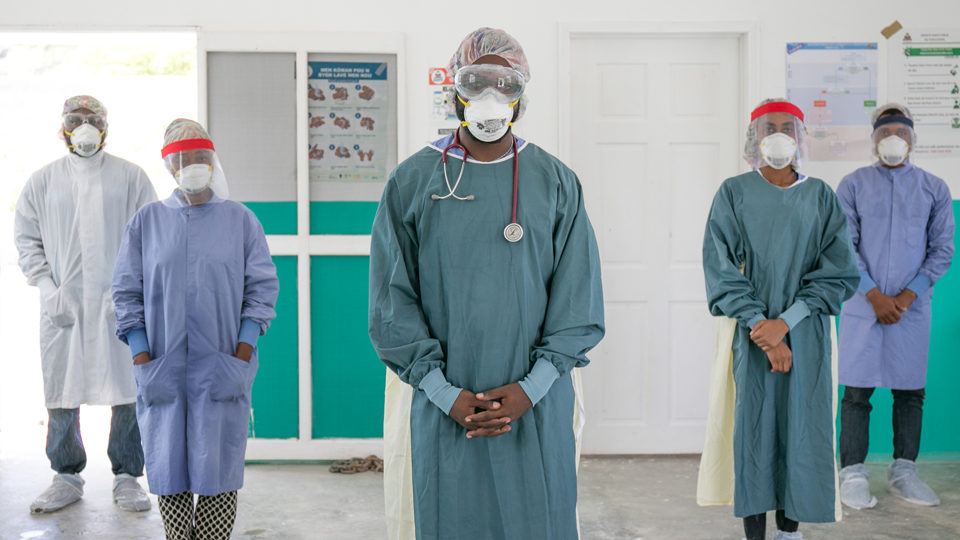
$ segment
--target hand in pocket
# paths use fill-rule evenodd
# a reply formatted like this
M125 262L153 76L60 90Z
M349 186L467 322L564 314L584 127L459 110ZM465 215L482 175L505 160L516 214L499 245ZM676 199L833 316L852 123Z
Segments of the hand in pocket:
M41 287L41 300L44 313L48 316L55 325L61 327L67 327L73 325L76 321L75 313L77 309L67 299L62 288Z

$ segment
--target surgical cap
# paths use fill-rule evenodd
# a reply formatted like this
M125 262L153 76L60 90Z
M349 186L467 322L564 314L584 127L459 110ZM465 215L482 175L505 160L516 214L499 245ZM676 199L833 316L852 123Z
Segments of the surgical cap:
M191 120L182 118L178 118L169 124L165 132L164 139L164 147L176 142L187 140L200 139L210 140L210 137L206 130L198 122Z
M908 108L895 102L891 102L876 108L871 117L871 126L875 124L882 115L890 111L899 111L902 115L911 120L913 120L912 114Z
M63 105L63 115L69 114L81 109L85 109L89 110L93 113L105 117L107 116L107 110L100 101L93 97L88 95L79 95L68 98Z
M455 75L458 70L464 66L472 64L482 57L488 55L497 55L506 60L512 68L520 72L528 83L531 77L528 61L522 48L518 41L503 30L485 27L474 31L464 38L456 52L450 60L448 67L451 75Z
M511 67L521 73L528 84L531 76L527 58L519 42L504 30L482 27L472 32L464 38L457 50L451 58L448 64L448 69L451 77L455 76L458 70L464 66L472 64L482 57L489 55L496 55L507 61ZM528 100L525 94L521 99L519 106L518 120L524 115Z

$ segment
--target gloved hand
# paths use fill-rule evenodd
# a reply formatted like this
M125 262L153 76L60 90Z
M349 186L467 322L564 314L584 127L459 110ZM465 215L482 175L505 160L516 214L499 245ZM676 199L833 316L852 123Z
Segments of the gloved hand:
M61 327L68 327L72 325L76 322L76 307L72 305L66 298L61 289L57 287L51 278L47 277L42 279L38 284L43 312L50 318L54 325Z

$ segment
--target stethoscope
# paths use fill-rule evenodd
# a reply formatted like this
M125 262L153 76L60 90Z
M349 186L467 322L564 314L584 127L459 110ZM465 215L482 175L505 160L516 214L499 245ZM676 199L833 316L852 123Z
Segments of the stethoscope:
M475 195L458 196L456 191L461 181L468 158L468 150L460 143L459 134L459 129L454 134L452 142L443 149L441 155L441 164L443 168L444 178L448 193L444 195L432 194L431 199L435 201L445 200L451 198L460 201L475 201ZM512 243L518 242L523 236L524 232L517 218L518 194L518 151L516 138L514 136L512 145L513 155L513 185L511 222L504 229L503 234L505 239ZM463 152L463 162L455 183L451 186L447 168L448 154L451 149L457 149Z

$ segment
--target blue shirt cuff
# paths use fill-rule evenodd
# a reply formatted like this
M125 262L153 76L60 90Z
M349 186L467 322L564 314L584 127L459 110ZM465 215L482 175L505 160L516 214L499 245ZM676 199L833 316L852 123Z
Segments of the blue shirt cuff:
M127 343L130 348L132 356L133 357L145 352L148 353L150 352L146 329L141 327L130 330L126 335Z
M765 318L762 314L757 314L759 315L756 315L746 323L749 329L753 329L755 325L762 321L766 319Z
M860 282L858 286L858 292L865 295L872 289L877 287L876 283L870 276L867 272L861 270L860 275Z
M906 288L911 290L919 297L929 289L932 285L932 280L925 274L921 272L916 275L907 286Z
M420 382L419 388L424 391L428 399L444 412L445 414L449 415L450 411L462 389L456 387L447 381L443 373L441 368L438 367L429 372Z
M788 326L791 331L797 324L810 315L810 310L808 305L802 300L796 300L793 305L781 314L779 318L783 320Z
M560 376L558 371L552 363L544 358L540 358L535 363L533 367L526 377L518 383L527 395L533 405L536 405L548 392L554 383Z
M258 340L260 336L261 330L260 324L250 319L242 319L239 335L239 341L248 344L252 347L256 348Z

